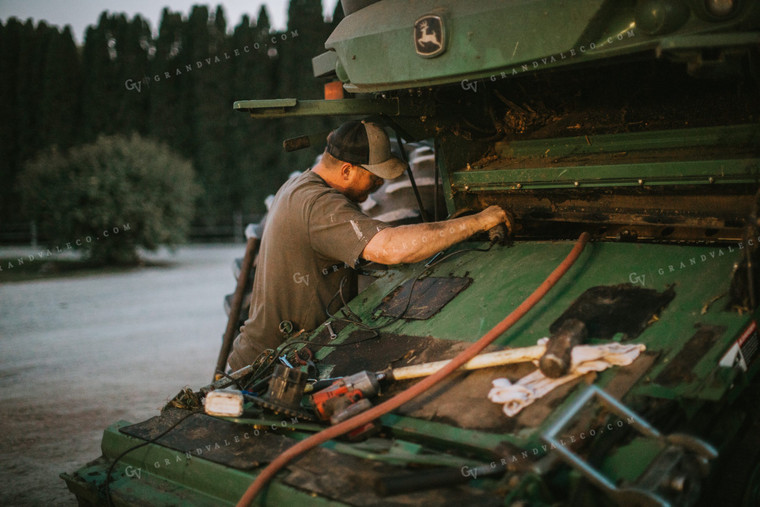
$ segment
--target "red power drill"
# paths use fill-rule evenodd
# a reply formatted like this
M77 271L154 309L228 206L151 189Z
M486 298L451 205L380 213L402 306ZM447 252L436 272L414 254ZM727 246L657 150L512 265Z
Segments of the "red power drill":
M378 394L380 390L380 381L384 375L367 371L363 371L353 375L341 378L335 381L329 386L311 395L311 400L318 416L323 420L330 420L331 424L337 424L371 407L370 398ZM375 423L370 423L357 429L348 434L349 439L353 440L368 436L369 432L379 428Z

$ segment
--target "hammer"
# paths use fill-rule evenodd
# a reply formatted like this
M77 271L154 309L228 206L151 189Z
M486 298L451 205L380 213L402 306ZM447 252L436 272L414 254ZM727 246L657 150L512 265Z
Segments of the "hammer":
M587 337L587 329L585 323L577 319L566 319L559 328L550 338L545 352L539 361L539 368L544 375L551 378L557 378L566 374L571 366L571 355L573 347L583 343Z

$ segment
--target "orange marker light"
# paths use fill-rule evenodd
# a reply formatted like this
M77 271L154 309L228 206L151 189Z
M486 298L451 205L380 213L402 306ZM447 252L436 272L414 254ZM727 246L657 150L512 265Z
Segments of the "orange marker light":
M336 100L344 98L343 89L343 83L340 81L332 81L334 82L325 83L324 88L324 96L326 100Z

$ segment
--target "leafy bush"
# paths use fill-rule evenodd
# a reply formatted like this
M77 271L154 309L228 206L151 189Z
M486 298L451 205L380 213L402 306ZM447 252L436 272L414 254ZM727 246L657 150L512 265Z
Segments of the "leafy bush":
M63 153L54 148L48 150L27 164L19 177L19 185L26 214L37 223L39 232L51 247L63 248L74 243L85 250L90 260L105 263L133 263L139 260L137 246L153 251L160 245L174 246L184 241L193 215L194 202L199 193L191 163L182 158L163 145L133 135L128 138L119 136L99 137L95 143L80 146Z

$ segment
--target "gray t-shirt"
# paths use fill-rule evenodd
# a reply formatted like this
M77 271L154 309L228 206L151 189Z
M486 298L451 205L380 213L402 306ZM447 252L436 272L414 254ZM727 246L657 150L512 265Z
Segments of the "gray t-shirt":
M279 328L281 321L291 321L295 333L300 329L313 330L326 320L325 308L338 292L342 278L347 275L349 279L344 285L344 292L354 286L355 268L366 245L375 234L389 225L366 216L355 203L325 183L323 179L311 170L285 183L276 194L267 219L258 257L249 316L235 341L228 361L231 368L236 370L254 361L265 349L277 347L285 339ZM329 309L334 311L341 306L338 296Z

